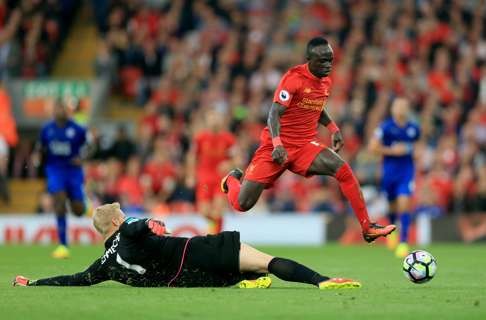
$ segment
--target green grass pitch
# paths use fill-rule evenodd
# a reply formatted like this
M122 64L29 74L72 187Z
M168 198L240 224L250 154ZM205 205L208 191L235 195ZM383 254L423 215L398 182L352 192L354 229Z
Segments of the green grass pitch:
M384 247L375 245L368 246L346 247L328 245L321 247L266 247L260 248L273 255L292 258L314 268L327 275L350 277L362 280L363 288L357 289L320 291L312 286L283 282L274 278L273 286L269 290L225 288L186 289L172 288L133 288L112 282L107 282L91 287L73 288L51 287L11 287L11 281L14 275L19 274L33 278L77 272L81 270L102 253L102 247L72 247L72 259L61 261L54 260L49 257L52 247L38 246L0 246L0 319L141 319L332 319L482 319L486 319L486 245L436 245L426 248L438 259L438 272L435 279L426 284L417 285L406 280L401 271L401 260L395 258Z

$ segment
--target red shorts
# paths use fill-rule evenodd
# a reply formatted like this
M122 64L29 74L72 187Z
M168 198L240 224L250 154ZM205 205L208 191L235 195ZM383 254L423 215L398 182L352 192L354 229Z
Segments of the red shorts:
M287 169L299 175L307 177L310 176L307 172L312 163L319 153L327 147L327 146L316 141L312 141L300 147L285 147L288 154L288 160L282 165L275 163L272 158L273 144L262 144L256 151L245 173L244 179L264 184L269 188L279 176Z
M203 181L197 182L196 187L196 200L197 204L207 202L211 202L217 197L223 197L224 193L221 190L220 183L221 179L209 179Z

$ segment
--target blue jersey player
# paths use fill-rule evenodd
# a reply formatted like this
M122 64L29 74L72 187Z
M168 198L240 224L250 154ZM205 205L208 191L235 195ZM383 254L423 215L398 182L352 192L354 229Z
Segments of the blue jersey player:
M54 258L65 258L69 257L66 216L67 210L67 200L69 200L71 211L78 216L82 215L85 211L83 186L84 182L84 176L81 164L81 150L86 142L86 130L77 124L69 118L66 105L60 100L56 100L54 104L54 119L45 124L40 133L40 144L42 153L44 158L46 179L48 192L52 195L54 202L54 208L57 218L57 228L59 241L59 245L52 254Z
M396 221L397 215L400 219L400 242L397 247L396 236L388 239L390 248L395 250L396 257L404 257L409 253L408 242L408 233L411 221L410 211L411 209L411 199L414 187L414 178L415 170L413 158L414 145L420 137L420 130L418 125L410 120L409 101L403 98L396 98L393 102L391 108L391 117L383 122L375 131L374 137L370 141L370 150L382 156L383 156L382 181L382 189L385 193L389 202L389 216L392 224Z

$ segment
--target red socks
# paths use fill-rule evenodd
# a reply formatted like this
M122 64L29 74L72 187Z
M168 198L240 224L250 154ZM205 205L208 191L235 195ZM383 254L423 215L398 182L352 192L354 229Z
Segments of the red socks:
M227 177L228 194L228 198L231 205L235 210L240 211L245 211L240 206L238 200L238 198L241 186L240 181L236 178L232 176Z
M361 227L364 231L368 229L370 224L369 217L367 211L365 202L361 192L359 183L352 171L350 166L346 163L339 168L334 177L338 180L341 190L350 203L355 215L360 223Z

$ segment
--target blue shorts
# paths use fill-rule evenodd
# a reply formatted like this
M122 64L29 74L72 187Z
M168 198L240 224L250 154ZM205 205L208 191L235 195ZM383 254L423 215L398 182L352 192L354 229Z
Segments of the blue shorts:
M402 196L412 196L414 189L414 179L413 175L401 176L393 176L391 175L387 177L384 177L382 181L382 189L386 196L389 201L394 201L397 197Z
M72 201L84 201L84 174L82 168L77 167L65 168L59 168L50 166L46 166L45 171L47 179L47 188L49 193L54 194L60 192L66 192L68 198Z

